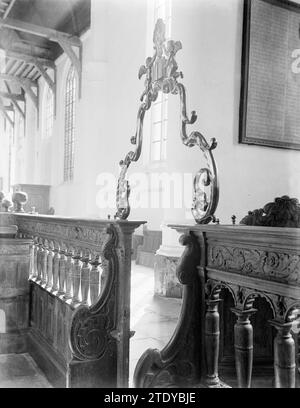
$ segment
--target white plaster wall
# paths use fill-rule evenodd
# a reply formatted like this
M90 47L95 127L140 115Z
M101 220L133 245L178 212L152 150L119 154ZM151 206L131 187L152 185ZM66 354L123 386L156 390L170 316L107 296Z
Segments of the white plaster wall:
M300 198L300 185L298 181L300 173L300 152L296 151L238 144L238 133L242 36L243 2L238 0L189 0L183 1L173 0L173 37L182 41L183 49L178 55L178 61L184 74L184 81L188 91L189 110L194 109L198 112L198 120L193 128L199 130L208 138L215 137L219 141L215 154L219 169L220 187L220 199L217 215L223 223L230 223L231 214L236 214L239 220L250 209L258 208L278 196L286 194ZM188 151L178 158L178 166L182 168L197 168L197 152Z
M3 190L8 193L8 168L9 166L8 162L9 148L8 137L4 124L4 120L2 116L0 116L0 176L3 180Z
M58 63L58 88L60 92L58 99L58 109L54 133L55 140L52 150L52 181L51 204L55 209L57 214L102 217L106 217L108 213L113 214L114 208L102 210L97 207L96 199L99 188L96 183L98 175L104 172L112 172L116 177L119 171L118 164L130 148L129 141L135 125L136 108L135 102L138 98L132 99L132 95L139 95L137 75L139 65L144 59L144 44L140 42L145 35L145 28L146 8L143 1L136 1L126 2L119 0L102 1L92 0L92 18L90 31L83 40L83 63L82 96L77 105L76 120L76 137L74 182L68 184L63 182L62 178L63 174L64 104L64 85L67 60L63 57Z

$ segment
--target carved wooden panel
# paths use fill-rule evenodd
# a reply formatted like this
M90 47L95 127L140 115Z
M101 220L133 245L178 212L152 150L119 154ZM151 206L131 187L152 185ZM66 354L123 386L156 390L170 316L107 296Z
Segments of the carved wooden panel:
M261 279L269 280L296 285L300 285L300 254L284 252L275 248L269 251L240 246L220 245L210 246L208 257L208 266L221 270L230 271L249 276L258 277Z

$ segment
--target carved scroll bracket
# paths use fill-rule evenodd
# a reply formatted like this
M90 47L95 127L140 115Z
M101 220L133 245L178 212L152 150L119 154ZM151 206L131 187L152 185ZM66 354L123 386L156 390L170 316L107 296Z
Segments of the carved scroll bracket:
M196 111L192 111L190 119L187 114L186 101L186 91L184 85L177 80L184 77L182 73L178 71L178 66L175 57L177 53L182 47L181 42L170 40L166 42L165 35L165 25L162 19L158 19L155 27L153 39L154 45L154 53L153 57L148 57L145 64L140 68L138 78L145 76L145 89L140 97L141 103L138 111L137 120L136 133L131 139L131 143L136 146L134 151L130 151L120 163L121 168L118 181L116 197L117 211L115 217L119 219L127 219L130 213L129 194L130 196L130 187L127 177L127 172L131 163L139 160L142 151L143 133L143 124L146 111L149 110L153 102L157 100L159 93L179 95L181 106L181 138L184 145L188 147L198 146L203 154L206 161L206 167L199 170L196 174L194 180L194 186L193 201L191 211L197 223L202 224L206 224L213 220L218 203L219 197L219 189L217 173L217 167L212 153L218 144L214 138L208 143L204 136L199 132L194 131L189 136L187 133L187 126L195 123L197 119Z
M160 351L157 349L150 349L146 350L139 360L134 373L134 383L137 388L192 386L199 384L203 369L202 362L202 349L201 342L203 330L203 318L202 313L204 302L204 284L199 277L197 269L200 253L197 238L191 234L186 234L181 237L181 243L186 247L177 268L177 274L178 278L183 285L183 302L178 323L174 333L168 344Z

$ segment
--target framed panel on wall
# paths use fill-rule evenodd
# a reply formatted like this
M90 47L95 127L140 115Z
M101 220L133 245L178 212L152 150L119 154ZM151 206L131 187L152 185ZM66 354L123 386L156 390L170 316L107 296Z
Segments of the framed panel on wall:
M240 115L239 142L241 143L300 150L300 4L285 0L244 0L243 44L242 59L242 69Z

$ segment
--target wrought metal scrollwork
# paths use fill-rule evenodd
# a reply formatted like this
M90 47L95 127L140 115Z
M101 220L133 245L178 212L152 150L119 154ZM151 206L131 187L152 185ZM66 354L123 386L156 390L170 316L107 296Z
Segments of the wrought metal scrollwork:
M140 98L141 104L138 111L137 120L136 133L131 139L131 143L136 146L135 151L130 151L120 163L121 168L118 181L116 200L117 207L116 218L123 219L127 219L130 213L129 194L130 196L130 186L127 178L127 171L131 163L138 160L141 154L143 138L143 123L146 112L156 100L160 91L166 94L178 94L180 98L181 108L181 138L184 145L188 147L198 146L204 155L208 166L199 170L194 179L194 191L193 196L192 213L197 223L202 224L208 223L214 219L214 214L216 210L219 198L219 190L216 164L212 152L218 144L214 138L208 143L204 136L199 132L195 131L188 135L187 130L187 126L195 123L197 116L195 111L191 111L190 119L187 114L186 101L186 91L184 85L177 80L184 77L182 72L178 71L178 66L175 58L176 54L182 47L181 42L170 40L166 42L165 35L165 25L162 19L158 19L155 27L153 39L154 45L154 53L153 57L148 57L145 64L140 68L138 76L140 78L145 75L145 89Z

